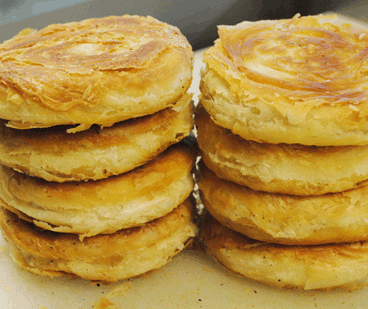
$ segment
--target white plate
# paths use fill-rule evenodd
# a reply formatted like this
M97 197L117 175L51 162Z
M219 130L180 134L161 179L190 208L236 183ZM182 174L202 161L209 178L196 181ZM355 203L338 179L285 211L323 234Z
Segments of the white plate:
M36 309L61 309L100 308L102 297L106 298L117 307L101 307L105 308L207 308L254 308L258 309L265 308L296 308L300 309L331 308L350 308L354 309L367 308L368 296L366 289L353 292L338 290L327 292L283 290L272 288L232 274L209 258L201 251L189 249L173 259L167 266L143 276L106 286L93 286L89 281L76 279L43 277L31 274L13 264L9 257L8 248L0 254L0 303L3 309ZM0 244L5 245L2 238Z

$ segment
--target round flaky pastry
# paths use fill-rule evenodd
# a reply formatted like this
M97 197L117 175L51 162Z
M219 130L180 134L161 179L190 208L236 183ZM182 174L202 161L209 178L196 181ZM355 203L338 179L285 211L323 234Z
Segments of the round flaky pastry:
M368 284L368 242L362 242L313 246L286 246L256 241L227 228L211 218L206 221L201 232L201 239L208 253L214 257L219 263L238 274L262 283L282 288L292 288L308 290L321 289L326 290L334 288L344 288L350 290L362 288Z
M196 114L196 120L198 139L198 143L202 152L202 157L205 164L221 178L252 188L253 190L296 195L319 195L331 192L339 192L361 186L367 183L368 175L368 146L308 146L297 144L271 144L248 141L215 124L203 108L198 108Z
M57 276L66 275L96 281L112 282L136 276L161 267L168 263L173 256L182 251L196 233L197 227L193 222L194 214L191 201L187 200L172 212L161 218L146 224L141 227L122 230L110 235L99 235L85 239L82 243L76 235L55 233L37 228L32 224L22 220L14 214L2 208L0 210L0 223L4 237L13 247L12 257L20 266L33 273L42 275Z
M335 16L313 16L301 17L297 15L292 19L243 22L234 26L219 26L219 38L215 43L204 55L205 68L202 73L201 90L203 94L202 102L217 124L226 128L248 140L253 140L258 142L315 145L319 146L358 145L368 144L368 78L366 72L368 68L368 31L356 29L346 24L338 25Z
M64 182L69 181L78 181L91 179L95 180L127 172L145 163L173 144L179 141L190 134L193 126L191 96L187 95L186 100L186 105L179 109L166 109L151 115L124 121L102 130L97 127L93 127L88 130L74 134L68 134L63 127L56 127L44 129L20 130L8 128L0 120L0 162L18 171L50 181Z
M193 187L193 181L192 170L196 156L190 147L181 145L173 146L148 163L127 173L96 181L56 183L18 173L8 167L0 166L0 205L16 213L24 219L33 223L43 228L57 232L80 234L80 238L101 234L113 233L118 230L138 226L167 214L180 204L191 194Z
M368 186L362 187L344 192L317 196L297 196L260 192L220 179L205 166L201 165L201 175L198 183L201 199L207 210L222 224L251 238L266 242L290 245L313 245L333 243L342 243L368 240Z
M191 85L193 51L186 38L180 33L179 29L150 17L124 15L107 17L63 24L54 24L38 31L26 29L13 38L0 45L0 118L10 120L8 126L21 129L39 127L47 127L64 124L74 124L81 125L76 131L85 129L94 124L109 126L122 120L144 116L175 105Z

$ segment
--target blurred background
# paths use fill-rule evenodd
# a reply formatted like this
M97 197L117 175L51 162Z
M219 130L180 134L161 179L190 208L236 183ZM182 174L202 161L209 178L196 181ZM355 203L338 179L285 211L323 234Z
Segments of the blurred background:
M52 23L61 23L73 21L78 21L88 18L127 14L150 15L160 20L177 26L188 39L195 50L211 45L217 37L216 25L223 24L232 25L244 20L255 21L253 20L268 19L289 18L298 13L305 15L317 14L329 11L333 11L363 19L367 16L368 21L368 0L353 1L341 0L46 0L0 0L0 42L10 38L24 28L28 27L40 29Z

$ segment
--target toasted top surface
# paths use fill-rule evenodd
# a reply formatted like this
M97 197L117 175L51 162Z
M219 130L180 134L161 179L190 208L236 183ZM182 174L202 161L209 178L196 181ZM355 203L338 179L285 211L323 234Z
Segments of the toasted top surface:
M367 32L347 25L336 26L329 22L332 17L314 16L300 17L296 15L293 19L252 22L244 22L234 26L219 26L219 39L204 59L212 66L226 66L229 70L226 74L226 78L233 81L232 86L238 87L242 93L249 95L250 99L272 100L282 104L298 101L300 109L309 109L324 103L333 103L348 102L355 104L367 100L367 94L365 87L368 83L368 78L364 73L368 67Z
M245 139L271 143L296 143L321 146L338 145L364 145L368 143L367 137L368 123L366 119L368 112L368 78L366 74L368 67L368 32L345 24L340 25L334 16L311 16L301 17L297 15L292 19L243 22L234 26L219 26L219 38L215 43L204 55L206 69L202 71L202 82L203 104L218 124L231 130Z
M88 124L95 123L109 125L118 121L154 112L153 110L143 111L145 105L170 104L188 88L190 83L193 53L190 44L177 28L149 17L123 15L63 24L53 24L39 31L26 29L13 38L0 45L0 118L13 120L12 126L22 128L63 124ZM31 115L27 105L37 106L36 115ZM59 113L59 117L41 117L48 114ZM14 110L13 104L17 106L19 111ZM155 106L156 111L164 108Z

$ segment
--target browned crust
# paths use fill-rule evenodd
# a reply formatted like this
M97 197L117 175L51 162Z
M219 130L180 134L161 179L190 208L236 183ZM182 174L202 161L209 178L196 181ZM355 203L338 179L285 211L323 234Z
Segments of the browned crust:
M0 98L3 106L0 110L0 118L14 120L13 126L19 127L23 125L48 126L59 124L93 124L110 125L115 122L152 113L172 105L190 86L193 53L190 44L177 28L149 17L123 15L63 24L53 24L39 31L25 30L15 37L0 45ZM33 115L29 112L31 105L39 114ZM135 101L133 105L124 101ZM15 106L21 107L17 112Z
M247 139L261 142L276 143L298 143L306 145L328 146L351 145L364 145L368 143L367 136L368 95L366 90L368 83L368 79L366 75L368 54L366 46L368 38L366 30L357 29L347 24L339 25L333 16L309 16L301 17L297 15L291 19L244 22L234 26L219 26L219 38L205 54L203 59L207 68L203 70L201 89L203 94L202 102L217 124L227 128Z
M0 121L0 162L5 165L24 173L51 181L63 182L68 181L78 181L91 179L96 180L127 172L149 161L171 145L178 142L190 134L193 126L191 95L185 95L186 105L177 111L169 108L148 116L133 119L120 122L111 127L101 129L97 126L93 127L88 130L74 134L68 134L63 127L43 129L19 130L5 127L4 121Z
M24 221L9 211L1 208L0 215L0 224L6 239L17 247L33 255L53 259L58 259L84 261L97 261L116 257L129 251L129 249L152 245L164 239L181 226L186 225L194 219L194 211L191 199L187 199L186 201L169 214L163 217L139 227L121 230L113 234L107 235L98 235L84 239L82 243L79 239L78 235L58 233L47 231L36 227L32 224Z
M208 253L224 266L240 275L263 283L281 288L292 288L309 290L314 289L328 290L337 287L352 290L361 288L367 285L368 269L367 260L368 242L361 242L312 246L286 246L256 241L225 227L208 215L201 230L200 238Z

